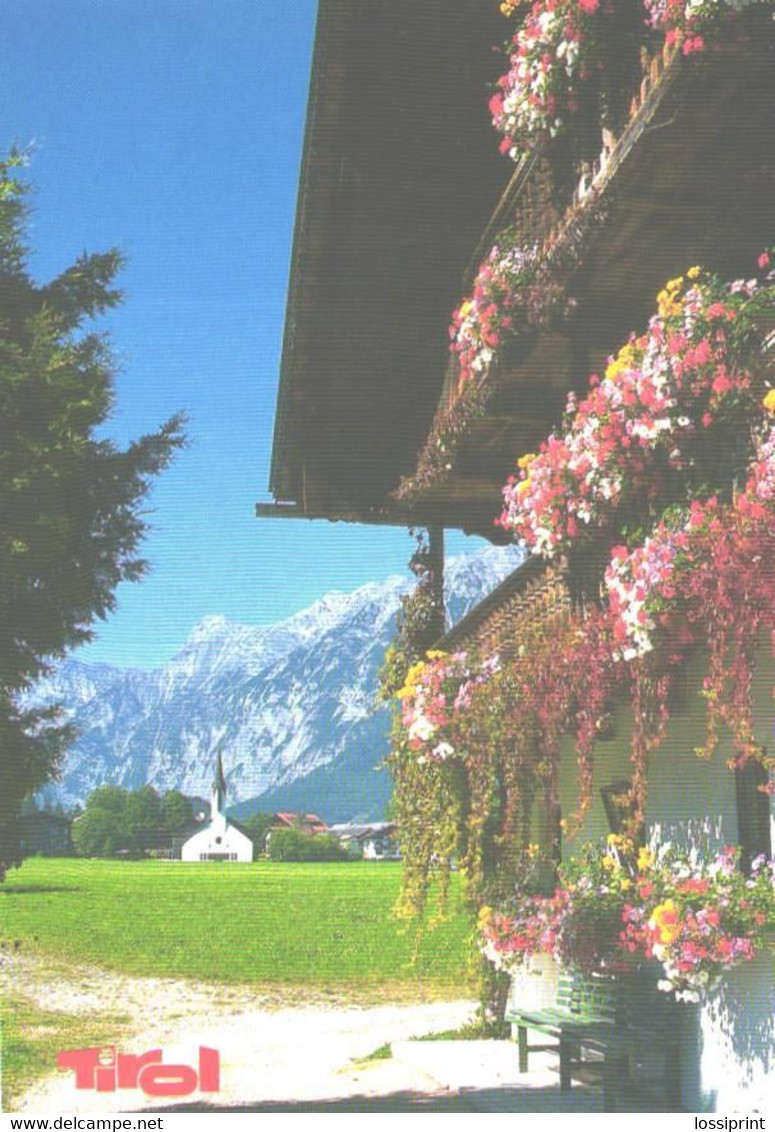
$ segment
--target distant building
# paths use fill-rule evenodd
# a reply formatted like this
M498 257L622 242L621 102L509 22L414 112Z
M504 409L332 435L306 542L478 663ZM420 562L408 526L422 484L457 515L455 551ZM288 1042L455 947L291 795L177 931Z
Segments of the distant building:
M253 842L241 826L227 818L225 811L226 787L220 752L217 757L215 778L212 785L209 822L185 841L181 850L181 859L185 862L214 861L237 862L251 862L253 858Z
M345 823L331 826L329 832L333 834L346 846L353 856L358 856L368 860L400 860L400 850L396 835L396 825L392 822L379 822L375 823Z
M297 829L304 833L312 835L329 832L329 827L321 818L314 814L309 813L301 814L290 812L273 814L272 829Z

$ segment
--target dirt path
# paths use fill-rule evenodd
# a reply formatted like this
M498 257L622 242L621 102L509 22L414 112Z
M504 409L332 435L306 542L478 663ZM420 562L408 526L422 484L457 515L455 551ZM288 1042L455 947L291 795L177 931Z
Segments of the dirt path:
M90 1018L104 1014L121 1015L127 1020L116 1040L121 1051L137 1053L162 1045L166 1063L195 1064L200 1044L220 1051L221 1087L216 1103L228 1105L370 1096L409 1090L422 1092L439 1087L423 1071L389 1059L359 1063L383 1044L460 1026L470 1018L475 1004L465 1001L374 1005L365 995L358 1001L333 992L189 983L184 980L128 977L93 968L53 965L28 957L16 957L4 964L0 978L13 993L25 995L46 1010ZM27 1113L131 1111L170 1101L151 1101L136 1089L103 1094L75 1090L70 1073L56 1072L26 1092L17 1109Z

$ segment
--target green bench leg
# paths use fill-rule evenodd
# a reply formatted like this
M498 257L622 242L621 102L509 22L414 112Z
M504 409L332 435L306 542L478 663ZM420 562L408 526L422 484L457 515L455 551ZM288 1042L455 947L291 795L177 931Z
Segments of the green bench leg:
M618 1089L618 1078L622 1068L621 1061L612 1055L606 1054L604 1058L603 1069L603 1112L616 1112Z
M528 1045L528 1032L525 1026L520 1025L517 1027L518 1037L518 1045L519 1073L526 1073L528 1070L528 1058L529 1054Z
M679 1053L679 1046L668 1047L665 1057L664 1089L666 1100L672 1111L680 1112L681 1092L681 1067Z
M571 1089L572 1077L572 1060L574 1048L574 1043L564 1039L561 1036L559 1044L560 1072L560 1086L563 1091L567 1091Z

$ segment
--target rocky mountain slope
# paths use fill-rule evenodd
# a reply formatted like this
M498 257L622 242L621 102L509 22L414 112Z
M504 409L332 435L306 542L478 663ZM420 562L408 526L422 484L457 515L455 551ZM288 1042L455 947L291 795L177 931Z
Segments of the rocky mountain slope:
M380 817L390 793L389 777L378 767L387 752L388 711L375 705L377 673L394 628L401 597L412 585L404 578L392 577L347 593L333 592L283 622L266 626L238 625L218 616L208 617L195 627L181 652L162 668L150 671L120 669L68 659L37 690L36 699L60 701L81 732L68 757L61 781L45 790L46 802L81 803L94 787L110 782L133 789L149 782L160 791L175 788L192 795L208 795L215 752L221 746L231 806L243 814L256 809L304 809L318 812L329 821ZM490 548L449 560L446 577L448 616L456 622L517 565L521 556L517 548Z

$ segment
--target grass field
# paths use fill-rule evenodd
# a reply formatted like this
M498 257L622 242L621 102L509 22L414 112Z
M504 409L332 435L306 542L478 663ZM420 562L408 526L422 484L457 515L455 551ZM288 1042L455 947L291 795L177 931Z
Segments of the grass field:
M12 996L4 998L0 1012L2 1027L2 1111L13 1111L16 1099L35 1081L51 1072L59 1050L114 1043L126 1019L119 1015L103 1015L98 1019L92 1019L85 1023L83 1018L43 1010L24 998Z
M0 942L66 960L91 962L126 974L188 977L205 981L306 984L311 986L356 987L409 983L461 992L470 984L467 959L470 922L455 897L459 887L454 884L449 918L423 933L417 944L413 932L391 914L399 891L401 865L392 863L286 864L263 862L250 865L184 864L177 862L119 862L34 858L10 873L0 888Z

